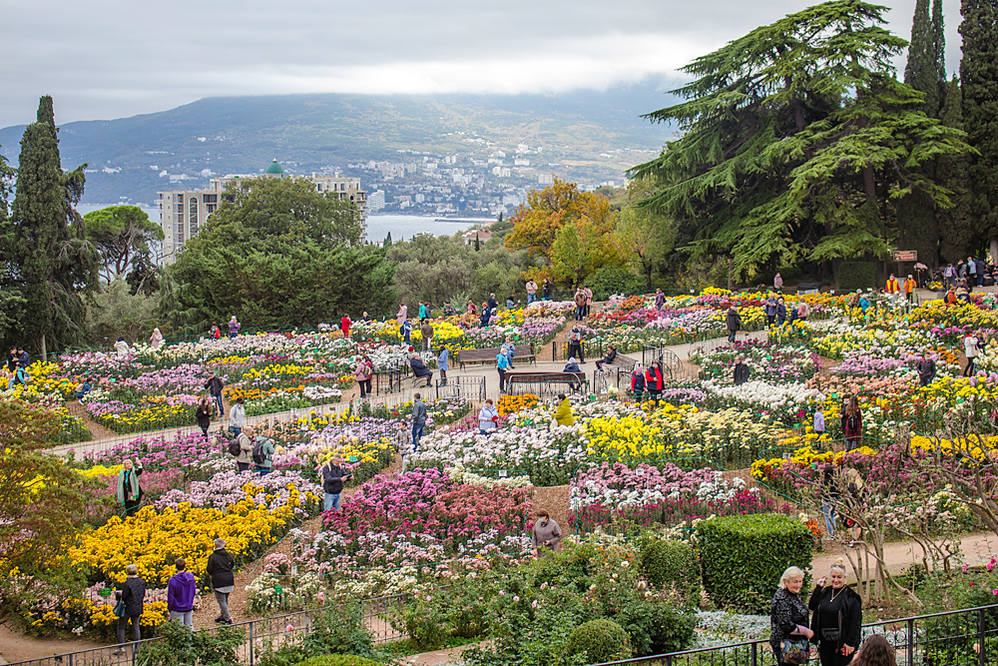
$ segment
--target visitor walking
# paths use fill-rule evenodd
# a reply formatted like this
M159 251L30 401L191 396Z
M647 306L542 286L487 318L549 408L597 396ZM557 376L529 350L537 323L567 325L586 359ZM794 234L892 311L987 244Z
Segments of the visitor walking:
M426 322L429 318L429 309L428 305L424 302L420 302L418 313L419 313L419 319L421 323Z
M141 640L140 618L144 609L144 599L146 588L145 581L138 576L138 570L136 564L127 564L126 569L126 579L122 584L120 590L116 591L116 598L121 609L117 624L117 638L119 646L113 653L117 655L125 654L125 629L130 621L132 628L132 641L136 643ZM137 649L137 645L133 645L133 652ZM117 606L114 613L118 614Z
M400 303L399 309L396 315L396 320L400 323L408 319L408 311L407 307L404 303Z
M594 298L592 289L587 286L583 287L583 291L585 298L585 306L584 315L587 319L591 314L591 308Z
M848 404L841 417L841 426L843 437L846 441L848 446L855 449L860 443L862 435L862 414L857 396L854 395L849 398Z
M805 663L801 658L810 652L809 641L815 634L809 627L809 610L800 597L800 592L803 585L804 573L798 566L790 566L783 572L771 604L771 633L769 642L779 666Z
M158 327L154 327L148 343L153 350L158 350L163 346L164 338Z
M656 289L655 302L655 309L661 313L664 307L665 298L664 294L660 288Z
M229 423L229 431L232 437L237 438L240 434L246 423L246 417L243 397L238 397L235 402L230 406Z
M745 383L749 380L750 372L750 368L745 362L743 358L738 358L733 368L733 382L735 386L738 386Z
M586 300L585 295L581 287L576 289L573 299L576 307L575 312L575 321L582 321L584 317Z
M575 421L570 402L564 393L557 395L558 403L554 412L553 417L556 422L559 426L573 426Z
M883 634L872 634L865 641L853 660L852 666L897 666L895 650Z
M825 434L826 428L825 417L822 404L820 402L816 404L812 424L814 433L819 437Z
M952 263L948 263L944 269L942 274L943 280L943 286L948 289L953 287L955 284L956 276L956 272Z
M275 452L275 447L272 439L262 434L254 438L252 454L252 458L256 470L260 477L268 474L272 471L273 461L273 456Z
M245 426L236 438L239 445L239 451L236 457L237 472L248 471L252 460L252 455L254 447L253 436L253 431L251 427Z
M920 386L926 386L933 381L936 371L936 366L935 361L930 358L928 350L924 350L921 358L915 366L919 376Z
M196 592L196 580L193 574L186 570L186 561L182 558L176 558L175 563L176 573L169 579L167 590L167 602L170 619L177 621L193 630L193 604Z
M421 323L420 331L422 339L422 351L428 351L431 349L431 343L434 333L434 329L428 318L424 319L422 325Z
M409 364L413 373L416 378L425 378L426 382L425 386L430 388L432 380L432 371L430 371L417 353L413 352L410 357Z
M968 256L966 264L967 270L967 277L970 284L976 284L979 270L978 263L972 256Z
M373 374L373 364L367 356L359 356L355 370L355 375L360 391L360 398L363 399L371 394L371 385Z
M568 339L568 355L576 357L580 364L584 364L583 351L581 345L581 333L580 328L576 327L571 330Z
M640 363L636 363L632 371L631 384L631 391L637 403L641 404L645 388L645 373Z
M223 400L222 397L223 383L216 370L210 379L206 382L205 387L208 391L212 399L218 407L218 413L220 418L224 416Z
M407 319L402 321L399 331L399 334L403 343L407 345L411 343L411 335L412 325Z
M736 339L736 333L741 327L741 320L740 315L736 308L732 305L728 310L726 316L726 326L728 333L728 341L734 343Z
M543 300L547 301L551 301L552 285L551 281L545 277L542 289Z
M124 515L133 515L141 505L142 492L139 481L139 477L143 472L141 461L137 464L127 457L123 462L123 469L119 471L116 486L116 495L118 503L123 507Z
M489 435L497 429L499 416L492 399L488 397L479 412L478 417L480 433L485 435Z
M341 497L344 482L349 480L353 477L343 469L344 459L341 455L336 455L317 469L323 483L324 499L323 511L340 511Z
M348 314L344 314L341 319L340 326L341 331L343 339L350 339L350 330L353 323Z
M503 393L506 387L506 378L507 374L510 369L510 364L507 355L500 350L496 358L496 366L499 378L499 392Z
M234 577L233 572L234 558L225 548L226 544L225 540L217 537L214 541L214 550L208 558L206 569L220 613L214 622L231 625L232 621L228 604L228 596L234 589Z
M207 398L203 397L196 408L195 415L197 425L201 430L204 436L207 437L208 429L210 425L211 416L210 411L210 405Z
M535 554L539 556L542 552L548 550L556 552L559 550L560 543L562 539L562 533L560 527L556 521L550 517L549 513L544 510L540 510L536 515L536 519L531 531L532 542Z
M913 304L914 292L917 286L916 282L911 274L908 274L903 285L903 287L906 299L909 304Z
M979 354L979 340L975 334L968 333L964 339L964 349L967 362L962 374L965 377L970 377L976 375L976 359Z
M616 348L614 344L609 344L607 354L603 358L596 361L596 366L598 371L603 372L602 366L605 364L613 364L616 358L617 354Z
M528 306L533 303L536 299L536 294L538 287L535 281L531 278L526 282L525 289L527 296L526 303Z
M787 311L784 299L785 298L781 297L777 300L776 311L776 324L779 328L783 326L787 319Z
M235 315L232 315L228 323L229 335L230 338L234 338L238 336L241 325L237 319Z
M123 337L118 337L114 345L116 355L119 360L128 360L130 356L130 347Z
M808 607L813 613L811 629L818 642L818 649L821 666L844 666L850 663L856 648L860 643L862 624L862 601L859 595L846 584L846 570L843 562L839 560L831 566L828 578L821 576L809 599ZM830 583L826 588L826 580Z
M411 435L413 447L413 452L417 451L424 430L427 417L427 410L420 393L416 393L414 397L412 420Z
M498 311L498 302L496 298L495 293L490 293L487 302L490 317L495 315Z
M774 277L773 282L774 290L778 292L782 292L783 284L784 286L784 281L780 273L778 271Z
M442 346L437 359L438 369L440 373L440 386L447 386L447 372L449 369L449 351L446 346Z
M659 361L653 361L650 365L646 373L645 380L645 387L648 392L650 400L654 401L655 406L658 406L660 393L663 387L664 382Z

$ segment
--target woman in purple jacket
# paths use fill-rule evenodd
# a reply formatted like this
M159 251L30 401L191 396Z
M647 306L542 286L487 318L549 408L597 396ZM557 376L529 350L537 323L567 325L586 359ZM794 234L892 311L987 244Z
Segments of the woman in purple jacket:
M196 590L196 581L194 575L186 570L186 561L182 558L177 558L175 562L177 573L168 580L167 600L168 609L171 620L175 620L193 629L193 606Z

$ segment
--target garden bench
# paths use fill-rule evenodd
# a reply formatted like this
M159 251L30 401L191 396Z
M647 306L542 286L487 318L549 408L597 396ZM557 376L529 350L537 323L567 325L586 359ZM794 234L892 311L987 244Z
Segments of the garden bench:
M588 387L588 381L585 372L549 372L527 371L511 371L506 373L506 393L512 393L513 385L535 385L539 388L535 393L541 394L543 387L551 386L566 385L570 387L578 387L572 390L580 390L583 386Z
M637 360L619 353L618 353L612 362L602 364L605 367L614 367L626 372L629 373L633 372L635 366L638 362Z
M501 348L491 348L487 349L472 349L460 350L458 354L458 362L463 370L465 363L474 363L481 362L483 363L494 362ZM536 359L531 347L528 343L524 345L516 345L513 359L514 363L519 360L525 360L531 363L536 363Z

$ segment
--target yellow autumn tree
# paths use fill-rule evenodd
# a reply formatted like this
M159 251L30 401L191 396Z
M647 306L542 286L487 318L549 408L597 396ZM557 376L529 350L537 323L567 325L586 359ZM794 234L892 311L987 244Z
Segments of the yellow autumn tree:
M513 228L503 241L508 250L528 249L532 255L542 255L550 261L558 232L569 222L573 222L579 227L584 227L590 237L613 234L618 214L611 208L609 199L601 194L580 191L576 184L555 178L554 183L542 191L533 190L528 195L527 205L522 205L511 219Z

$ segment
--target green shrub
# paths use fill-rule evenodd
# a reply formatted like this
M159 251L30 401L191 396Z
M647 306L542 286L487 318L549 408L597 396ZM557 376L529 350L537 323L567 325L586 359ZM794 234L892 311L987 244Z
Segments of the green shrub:
M840 264L838 283L839 289L845 290L864 289L877 286L879 282L877 278L877 262L871 261L844 261Z
M241 663L237 652L244 643L246 634L243 630L230 627L221 628L216 632L193 632L179 622L172 621L161 624L157 629L161 640L150 643L137 653L135 665L142 666L235 666Z
M697 526L696 533L699 544L701 569L704 587L713 602L720 607L759 612L767 611L780 576L786 568L793 565L805 569L810 568L814 540L806 526L790 517L782 514L749 514L724 517L700 522Z
M572 631L568 641L567 648L570 655L585 655L589 663L599 663L621 659L628 659L631 655L630 639L625 629L612 620L602 619L597 619L581 624Z
M439 602L435 605L429 602L419 601L392 609L390 620L394 628L405 632L414 646L426 650L436 649L442 645L450 633L449 628L441 612L446 612L446 607Z
M323 611L314 618L309 632L281 642L280 647L272 646L261 653L257 663L261 666L293 666L313 655L337 654L346 655L356 655L377 659L383 655L374 647L372 633L365 627L361 604L349 604L338 608Z
M376 661L362 657L351 655L343 655L336 654L332 655L315 656L300 662L295 666L382 666L383 662Z
M645 289L645 282L644 278L625 268L605 267L597 271L590 277L585 280L586 285L593 290L594 300L607 300L610 295L618 293L627 294L642 293Z
M672 540L652 539L642 546L639 556L640 569L651 585L659 589L671 587L681 594L684 600L691 603L697 603L701 588L699 567L693 547L686 543Z

